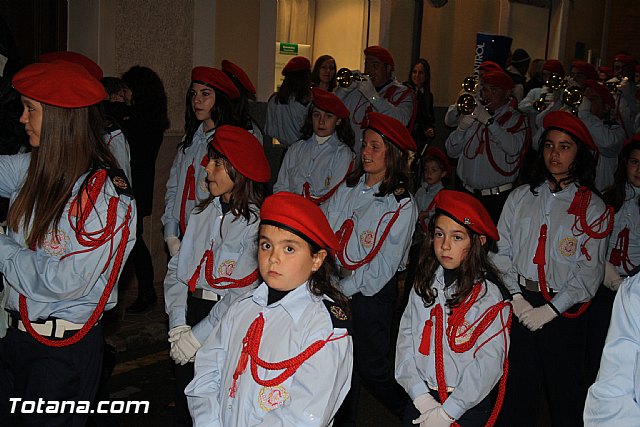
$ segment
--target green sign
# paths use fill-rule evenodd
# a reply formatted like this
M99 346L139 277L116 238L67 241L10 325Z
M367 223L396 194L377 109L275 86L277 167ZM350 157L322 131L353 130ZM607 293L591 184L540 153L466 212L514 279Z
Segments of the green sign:
M281 41L280 46L280 54L291 55L297 55L298 53L298 44L286 43L282 43Z

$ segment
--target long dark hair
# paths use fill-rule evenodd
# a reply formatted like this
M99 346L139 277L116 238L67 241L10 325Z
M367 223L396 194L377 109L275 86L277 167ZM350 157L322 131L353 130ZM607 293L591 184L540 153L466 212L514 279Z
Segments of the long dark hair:
M59 223L76 182L84 172L103 167L117 168L117 163L103 141L104 125L101 115L96 105L82 108L61 108L41 103L43 109L40 142L39 147L33 147L25 181L9 211L7 217L9 226L15 233L22 222L23 231L27 234L26 242L29 247L41 246L49 229L57 230ZM82 184L78 194L85 194L86 179Z
M229 203L230 211L235 217L234 221L241 216L250 222L252 217L257 221L259 214L255 208L261 206L263 199L263 185L252 180L239 173L233 166L229 160L216 150L209 146L208 157L212 160L219 159L223 161L225 170L234 184ZM212 194L208 198L200 202L196 208L196 213L202 212L215 198Z
M594 184L596 162L591 152L581 140L571 133L559 128L549 128L544 131L538 143L538 153L529 180L530 190L533 194L537 194L536 190L546 179L555 184L557 190L561 189L561 185L567 185L574 182L578 185L585 186L595 193L600 195ZM578 145L578 150L575 158L569 169L568 176L558 181L550 174L544 162L544 142L549 131L558 130L568 135Z
M471 245L465 257L455 272L456 289L451 298L447 300L447 306L452 308L457 306L466 299L476 282L487 276L500 282L501 275L488 256L488 248L491 243L487 236L487 242L483 245L479 234L470 229L465 227L471 241ZM437 290L432 287L435 280L435 274L440 264L436 257L433 242L435 223L438 217L446 214L438 210L430 220L428 226L429 231L427 238L422 247L417 267L414 286L417 294L421 297L426 307L433 305L437 296ZM503 283L494 283L500 287Z
M325 295L329 297L348 314L350 313L348 298L339 290L336 279L338 277L335 258L328 250L327 255L318 270L312 273L308 281L308 286L311 293L317 296ZM317 245L308 242L312 255L316 254L322 249Z
M339 140L348 146L353 150L354 146L355 135L347 117L342 119L335 129L335 133L337 134ZM303 125L301 129L301 135L300 139L305 140L309 139L314 134L313 123L313 108L321 109L314 106L309 108Z
M615 177L614 184L610 187L606 189L603 195L603 199L607 205L614 207L616 213L618 212L626 200L630 199L636 196L635 194L631 195L626 195L626 184L628 183L627 170L627 164L634 150L640 150L640 141L634 141L626 145L620 154L617 169L615 173Z
M302 70L300 71L290 72L285 76L281 86L276 94L276 101L280 104L287 104L292 97L296 102L305 103L311 98L311 72L308 70Z
M386 165L385 175L379 187L379 192L374 195L377 197L383 197L394 192L398 187L402 186L410 190L411 182L409 175L408 161L406 153L403 152L384 136L379 134L382 138L386 147L385 160L385 167ZM359 161L354 171L347 176L345 184L349 187L354 187L365 173L361 161ZM378 133L372 129L367 129L372 131Z
M430 66L427 60L423 58L419 58L411 67L409 71L408 79L406 84L411 87L413 87L416 91L423 88L415 87L412 78L412 72L416 65L421 64L423 65L425 76L425 81L423 87L426 94L431 94L430 84L431 76Z
M329 60L333 61L334 67L334 75L329 84L327 91L332 92L336 88L337 84L336 75L337 71L337 67L335 59L330 55L321 55L316 61L312 69L311 76L311 83L315 86L319 87L320 83L319 74L322 66L325 61Z
M218 89L204 83L198 82L212 89L215 94L215 101L211 111L211 119L216 127L223 125L240 125L234 111L234 107L230 98L225 93ZM184 151L193 143L193 138L199 127L202 122L196 118L192 105L192 98L194 95L192 92L192 81L187 91L185 99L185 123L184 127L185 135L184 139L179 143L178 148Z

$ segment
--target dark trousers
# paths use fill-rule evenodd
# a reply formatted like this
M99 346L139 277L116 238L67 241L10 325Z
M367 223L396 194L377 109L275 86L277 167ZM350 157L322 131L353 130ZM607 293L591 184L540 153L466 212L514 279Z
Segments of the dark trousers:
M587 350L586 371L587 369L586 384L587 387L594 383L599 370L600 362L611 318L613 305L616 293L603 285L601 285L598 290L589 308L585 314L587 317Z
M494 223L497 224L501 214L504 205L506 201L508 196L512 190L508 190L495 195L489 195L485 196L468 191L465 187L462 187L461 190L473 195L477 199L481 202L489 214Z
M536 427L537 423L541 399L544 391L547 397L553 427L571 427L583 425L582 416L586 394L584 383L585 373L584 365L586 346L586 333L587 315L583 314L577 318L571 319L560 316L543 326L540 330L533 332L521 324L515 317L512 324L509 354L509 369L505 399L498 425L506 427ZM535 307L545 304L541 293L523 290L523 296Z
M336 426L354 426L357 416L357 410L360 384L365 385L372 395L388 408L393 413L401 418L408 398L403 388L395 381L393 365L389 356L392 348L391 337L391 329L397 294L397 274L377 293L372 296L365 296L359 293L352 296L351 303L353 324L354 368L351 389L336 417Z
M497 385L492 392L491 392L475 406L466 411L457 421L461 427L484 427L491 414L492 411L495 404L497 393ZM404 418L403 417L402 427L416 427L411 421L420 417L420 413L411 401L409 401L406 407ZM441 402L438 392L434 390L429 390L430 394L435 398L437 402L441 403Z
M188 408L186 397L184 393L185 388L194 377L194 363L187 363L184 365L175 365L175 426L192 426L192 420ZM187 308L186 321L188 326L194 326L207 316L216 302L212 301L195 298L189 294L187 301Z
M64 347L50 347L40 343L27 333L10 327L5 337L0 342L0 419L1 424L7 426L44 426L48 427L61 426L85 426L89 414L70 413L68 408L62 414L36 413L37 408L31 413L20 413L20 404L24 401L36 401L36 406L41 398L44 402L42 408L43 412L49 406L46 402L61 401L88 402L92 402L96 392L100 376L103 357L103 337L102 326L98 322L82 340L75 344ZM18 403L14 414L9 414L12 405L9 399L13 397L21 398L22 402ZM65 334L65 338L74 334L74 330Z

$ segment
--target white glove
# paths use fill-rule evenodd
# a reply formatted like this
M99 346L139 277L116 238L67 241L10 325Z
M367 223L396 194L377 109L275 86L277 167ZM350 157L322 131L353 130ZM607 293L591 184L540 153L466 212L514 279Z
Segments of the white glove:
M441 404L438 407L422 415L417 419L412 421L413 424L418 424L422 427L449 427L455 420L451 419L445 411L443 410Z
M471 114L472 117L476 120L485 125L489 122L492 117L492 116L489 112L483 105L480 104L479 103Z
M178 252L181 246L181 242L179 238L175 236L168 236L165 240L166 243L170 254L173 258Z
M590 112L591 110L591 102L587 97L583 96L582 99L582 100L578 108L578 111L581 112Z
M170 357L174 360L176 364L184 365L189 361L189 357L186 356L178 346L177 342L180 338L182 334L186 333L191 331L191 327L187 325L183 325L172 328L169 332L169 338L168 340L171 344Z
M201 346L200 342L197 339L190 328L189 330L180 334L178 340L174 342L178 349L186 358L189 362L193 362L195 359L195 355L197 351Z
M180 325L182 326L177 326L168 331L169 338L168 341L170 342L174 342L178 340L180 335L185 332L191 330L191 327L187 325Z
M616 268L609 262L605 262L605 271L603 283L606 287L616 292L620 285L623 280L620 276Z
M420 395L413 400L413 403L420 413L423 414L441 405L435 400L431 394L426 393L421 395Z
M182 352L178 347L175 342L171 342L170 355L171 359L174 360L175 363L180 365L184 365L189 362L189 358L185 355Z
M526 327L532 331L536 331L552 320L557 316L556 312L553 310L549 304L545 304L545 305L538 307L532 309L523 314L521 321Z
M533 309L530 303L524 298L522 294L518 293L513 295L511 304L512 304L514 314L517 316L521 322L522 320L521 316L525 313Z
M552 104L555 102L555 98L556 92L554 92L548 91L545 95L545 101L547 104Z
M474 117L471 114L467 115L461 115L458 124L457 129L461 131L466 131L474 122Z
M372 103L376 101L380 96L373 85L370 79L365 79L367 80L360 81L358 86L358 90Z

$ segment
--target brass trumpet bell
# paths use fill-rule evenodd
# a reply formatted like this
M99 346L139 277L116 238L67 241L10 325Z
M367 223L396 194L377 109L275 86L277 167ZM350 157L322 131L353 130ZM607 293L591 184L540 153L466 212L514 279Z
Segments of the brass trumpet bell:
M558 90L562 89L566 86L566 82L564 78L559 75L560 74L553 73L545 82L545 86L547 86L552 92L556 92Z
M478 85L478 81L476 77L472 75L467 77L463 80L462 87L466 92L472 93L476 91Z
M337 71L336 75L336 79L337 85L344 88L348 88L352 85L354 81L363 81L368 80L369 75L358 73L360 72L353 71L347 68L342 68Z
M577 114L578 108L582 101L583 97L583 93L581 89L577 86L572 86L564 89L562 96L562 103L570 107L571 111L575 114Z
M467 115L472 113L476 109L477 103L475 97L469 93L465 93L460 96L457 101L456 106L459 113L463 115Z

